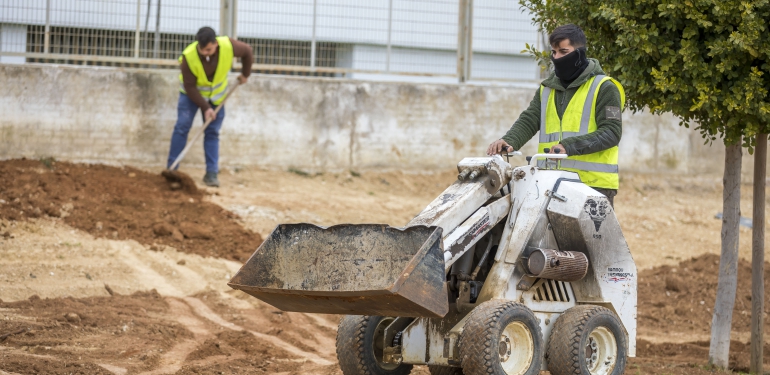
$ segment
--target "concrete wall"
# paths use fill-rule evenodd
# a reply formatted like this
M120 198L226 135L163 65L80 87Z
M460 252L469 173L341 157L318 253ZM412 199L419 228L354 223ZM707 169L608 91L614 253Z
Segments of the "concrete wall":
M250 165L281 169L292 167L308 170L358 170L375 168L426 169L451 168L464 156L482 156L488 143L500 137L530 101L536 88L386 83L254 75L247 86L240 87L226 107L227 112L221 136L221 166ZM0 65L0 83L4 89L0 101L4 113L0 121L0 158L34 158L50 156L67 160L164 166L171 132L175 121L178 83L175 72L129 70L27 65ZM624 132L621 144L621 171L647 172L722 173L723 145L705 146L697 132L680 126L673 116L654 116L648 113L633 114L627 111L624 115ZM187 165L203 165L202 147L196 144L186 160ZM536 145L533 140L522 151L532 153ZM743 171L752 170L747 162Z

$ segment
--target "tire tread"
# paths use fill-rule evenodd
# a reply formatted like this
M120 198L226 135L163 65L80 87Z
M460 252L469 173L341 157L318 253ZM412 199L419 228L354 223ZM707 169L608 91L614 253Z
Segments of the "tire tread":
M392 374L406 375L411 372L412 366L408 365L399 366L395 371L389 371L375 372L367 361L366 354L366 332L373 319L379 317L369 316L346 315L342 318L338 327L336 339L336 351L339 364L344 375L369 375Z
M496 340L495 333L491 328L497 326L507 310L519 310L528 314L537 323L537 319L529 308L519 302L499 300L491 300L483 303L472 310L463 330L459 343L463 374L468 375L486 375L495 373L495 359L498 354L492 350L492 343ZM538 375L542 361L542 351L538 352L538 345L534 344L535 350L533 361L533 367L538 367L533 373ZM535 324L534 331L532 332L533 338L543 338L539 324ZM484 355L473 355L477 353L484 353Z
M549 372L553 375L584 375L581 368L581 337L591 333L587 331L590 320L599 315L608 314L614 317L614 313L605 307L594 305L579 305L566 310L555 322L548 341L546 354L545 358ZM625 369L625 358L616 358L618 364ZM619 346L626 343L625 338L615 337ZM613 370L613 374L618 372ZM618 355L620 357L620 349Z

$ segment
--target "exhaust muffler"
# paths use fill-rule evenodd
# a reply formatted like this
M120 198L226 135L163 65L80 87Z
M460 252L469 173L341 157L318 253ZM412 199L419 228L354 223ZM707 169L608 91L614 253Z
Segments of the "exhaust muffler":
M526 260L525 264L530 276L547 279L569 282L577 281L583 278L586 274L588 270L588 261L587 257L584 253L578 252L535 248Z

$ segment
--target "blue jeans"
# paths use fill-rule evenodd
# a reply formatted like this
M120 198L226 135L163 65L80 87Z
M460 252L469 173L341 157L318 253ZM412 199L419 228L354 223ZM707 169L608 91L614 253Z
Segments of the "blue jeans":
M167 168L171 166L186 145L189 132L199 108L186 94L180 93L177 110L178 110L178 117L172 135L168 159L167 164ZM222 108L217 114L216 119L204 130L204 140L203 144L206 163L206 172L218 173L219 141L219 134L223 120L225 116L225 108ZM216 106L212 107L216 110Z

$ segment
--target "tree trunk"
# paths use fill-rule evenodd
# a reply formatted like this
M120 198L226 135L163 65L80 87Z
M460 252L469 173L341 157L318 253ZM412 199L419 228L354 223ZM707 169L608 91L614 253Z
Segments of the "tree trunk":
M723 183L723 214L721 236L721 256L720 260L718 284L712 324L709 354L709 363L722 368L727 368L728 364L732 315L735 299L737 284L737 272L740 210L740 188L742 147L740 140L734 144L726 147Z
M752 301L751 328L751 349L750 372L754 374L763 374L763 332L764 290L764 248L765 226L765 197L767 145L767 134L757 134L754 157L753 212L752 241Z

